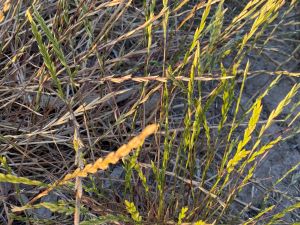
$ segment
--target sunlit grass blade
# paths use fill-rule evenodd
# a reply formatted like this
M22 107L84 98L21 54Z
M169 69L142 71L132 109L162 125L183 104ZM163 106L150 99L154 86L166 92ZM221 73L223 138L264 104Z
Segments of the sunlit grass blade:
M17 184L23 184L37 186L47 186L47 185L40 181L29 179L25 177L21 177L12 175L10 174L6 174L0 173L0 182L7 182Z
M38 28L35 22L34 21L29 9L26 12L27 19L28 19L31 25L32 29L32 31L38 44L39 49L42 56L43 56L44 62L46 66L49 71L51 77L58 89L58 94L63 100L64 98L64 94L61 83L58 77L57 78L57 73L54 62L53 62L46 46L43 42L41 33L38 30Z
M60 61L61 63L65 68L71 80L72 85L74 85L74 77L72 72L71 71L64 54L60 46L60 44L59 42L52 31L49 29L46 23L42 17L40 15L34 6L33 7L34 11L34 15L38 23L52 45L54 52L55 50L56 55Z
M45 208L53 212L61 213L66 215L70 215L74 213L74 207L71 206L65 202L61 200L56 203L50 202L44 202L33 205L29 205L22 207L15 207L11 210L14 212L17 212L32 209L36 209Z
M129 212L132 218L136 223L137 221L137 225L138 223L139 225L142 220L142 218L139 213L136 207L133 202L128 202L130 201L125 200L125 203L127 211Z
M269 223L266 224L268 225L274 224L278 224L277 221L278 221L282 218L288 213L292 211L296 210L300 208L300 202L298 202L286 208L285 209L278 213L273 216L272 217Z
M250 152L245 149L245 147L251 139L252 134L254 131L257 125L262 109L261 101L262 100L258 99L255 104L252 115L249 121L249 123L244 133L244 137L243 138L238 144L236 152L232 159L229 160L227 164L227 170L228 174L227 176L232 172L237 164L242 160L247 157Z

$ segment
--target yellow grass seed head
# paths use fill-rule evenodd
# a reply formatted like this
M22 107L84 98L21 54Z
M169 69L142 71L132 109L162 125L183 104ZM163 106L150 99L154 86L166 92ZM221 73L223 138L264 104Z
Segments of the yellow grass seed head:
M6 12L10 9L11 5L11 4L10 0L7 0L4 5L3 10L4 14Z
M64 182L68 180L72 179L76 177L85 177L89 174L92 174L96 172L100 169L103 170L107 169L109 166L109 164L115 164L122 158L129 154L132 150L141 146L146 138L150 135L154 133L158 130L158 125L156 124L151 124L153 125L148 125L140 134L132 139L126 144L122 145L117 151L109 153L103 160L103 158L99 158L94 164L90 164L86 165L81 171L78 167L73 173L66 175L64 179L63 180Z
M33 21L33 19L29 9L26 10L26 15L30 23L34 22Z
M111 164L115 164L122 158L130 153L130 151L141 146L146 138L157 131L159 126L157 124L154 124L147 126L138 136L129 141L130 144L125 144L120 147L116 152L112 152L107 155L103 160L103 158L99 158L94 164L88 164L82 169L78 168L73 172L68 174L61 180L56 182L49 188L45 190L41 193L32 199L29 204L31 204L42 197L46 195L52 190L56 187L62 185L66 184L68 181L77 177L87 177L88 174L92 174L96 173L99 169L104 170L108 168L110 163ZM28 10L28 18L32 19L30 14ZM23 211L24 209L19 210Z
M4 18L4 14L0 9L0 23L3 22L5 17Z

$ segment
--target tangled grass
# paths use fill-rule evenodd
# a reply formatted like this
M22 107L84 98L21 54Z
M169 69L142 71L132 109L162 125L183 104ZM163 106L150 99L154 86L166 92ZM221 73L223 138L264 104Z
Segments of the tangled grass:
M277 189L278 185L298 171L299 164L292 165L270 183L255 180L257 168L277 146L299 136L299 52L300 22L298 1L270 0L233 1L217 0L198 1L190 0L178 1L158 0L140 1L128 0L20 1L5 0L0 3L0 122L1 169L0 176L1 224L199 224L295 224L299 219L299 200L294 192ZM264 101L283 80L288 80L291 84L288 92L278 100L275 108L268 110ZM240 197L249 185L254 185L266 190L260 203L248 202ZM250 81L261 76L268 77L267 82L253 91L247 103L245 91ZM277 124L281 129L277 132L268 132ZM261 62L268 65L257 66ZM127 155L134 149L132 156ZM124 164L118 163L121 158Z

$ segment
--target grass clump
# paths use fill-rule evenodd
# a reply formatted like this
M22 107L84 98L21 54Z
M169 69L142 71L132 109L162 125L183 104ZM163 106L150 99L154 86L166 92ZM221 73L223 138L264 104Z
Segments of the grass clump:
M6 224L242 224L282 224L299 222L299 190L296 186L300 155L297 151L299 131L299 67L299 28L298 1L277 0L227 1L222 0L192 1L145 0L83 1L8 1L0 2L0 128L1 164L0 179L2 210L1 223ZM284 162L279 168L271 164L280 151ZM41 210L46 210L45 217L41 217Z

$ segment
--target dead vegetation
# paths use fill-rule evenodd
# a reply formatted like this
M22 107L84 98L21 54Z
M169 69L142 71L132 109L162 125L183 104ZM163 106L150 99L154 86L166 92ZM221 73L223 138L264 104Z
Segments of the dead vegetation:
M232 1L213 0L203 1L112 0L36 1L6 0L0 3L0 125L1 167L0 175L1 223L6 224L242 224L283 224L299 221L299 184L295 176L299 175L299 106L299 46L300 22L297 1L272 0ZM282 167L270 180L259 176L255 172L276 145L296 142L286 155L294 158L288 167ZM128 153L112 158L117 149L133 138L138 141L128 149L136 149L132 155L123 158L123 162L113 166L99 166L106 155L114 164ZM148 124L160 124L160 130L145 140L156 128L146 135L144 129ZM272 99L272 91L287 81L283 94ZM243 189L247 196L261 195L260 200L247 202ZM281 184L290 179L289 188L283 191ZM260 189L262 194L253 194L255 188Z

